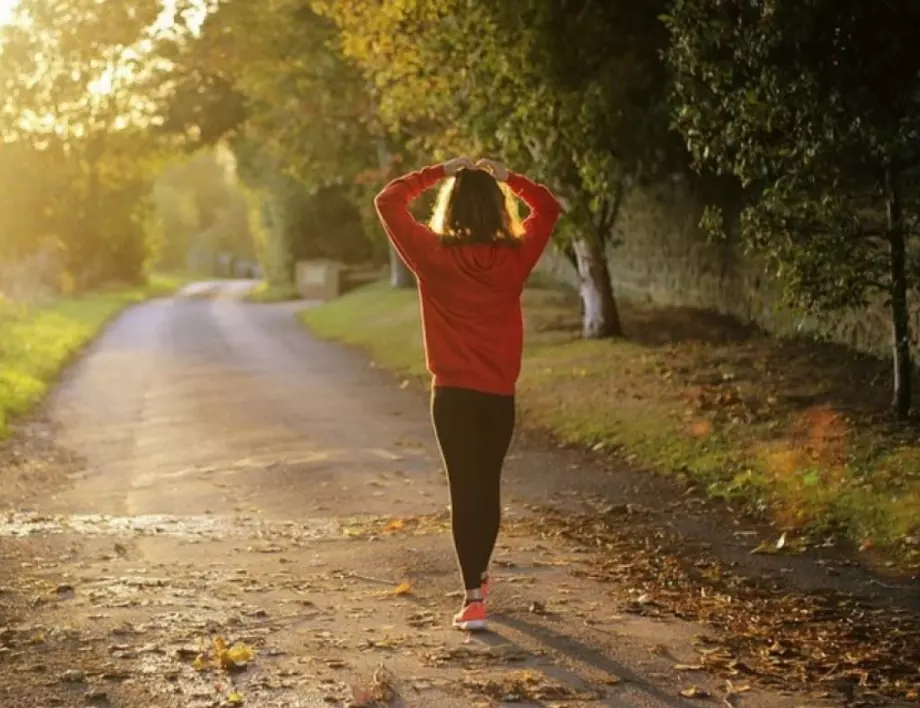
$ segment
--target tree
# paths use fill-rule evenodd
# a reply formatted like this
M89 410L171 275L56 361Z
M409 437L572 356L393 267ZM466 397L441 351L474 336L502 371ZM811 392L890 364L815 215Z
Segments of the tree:
M316 14L307 0L277 0L271 3L253 3L242 0L223 0L205 21L198 39L175 46L170 56L175 65L176 89L166 112L165 128L190 135L197 146L228 138L240 161L241 171L247 183L273 202L264 211L273 220L266 230L285 249L293 245L286 235L301 228L296 215L308 207L313 195L334 186L366 211L372 210L371 195L357 177L377 164L377 147L371 128L372 112L362 76L333 49L338 28L327 19ZM275 259L277 248L261 248L262 254ZM273 266L267 270L277 273L283 270Z
M516 154L531 155L530 163L566 199L571 237L566 244L580 275L585 337L591 338L622 334L607 265L608 247L616 244L615 229L622 205L630 189L682 164L683 154L669 129L667 106L667 73L658 53L666 46L667 35L658 18L666 2L627 3L586 0L543 2L529 1L526 14L517 6L481 3L490 8L500 31L497 52L516 42L521 48L513 73L529 80L505 93L507 105L519 118L503 132L505 148L513 146Z
M56 245L62 251L66 268L77 287L89 288L108 280L141 280L155 244L149 235L151 178L164 148L148 132L158 86L159 68L147 61L146 48L156 41L156 21L162 9L158 0L126 4L112 0L23 0L18 7L18 22L0 29L0 139L25 154L27 163L44 166L22 190L25 204L40 202L34 217L16 239Z
M342 187L328 186L305 198L301 195L291 206L291 212L286 223L291 250L296 260L315 259L329 259L348 264L358 264L368 260L372 252L372 246L366 235L359 211Z
M188 259L193 250L195 236L198 231L198 215L194 202L194 197L162 177L154 185L153 200L160 245L158 252L158 266L168 270L177 270L187 268Z
M250 259L254 257L254 246L249 219L249 205L237 177L236 162L231 151L221 144L211 148L203 148L169 165L158 177L154 190L157 217L162 234L160 264L170 268L186 268L189 257L206 258L213 264L218 252L227 252L239 259Z
M817 313L864 307L880 292L892 313L894 388L893 407L899 419L908 416L911 405L911 361L908 292L917 289L920 201L917 180L920 158L920 6L907 0L865 3L858 0L817 0L805 3L790 0L707 2L703 0L676 0L666 22L674 39L667 58L675 74L676 123L699 167L738 177L748 191L739 231L744 241L765 255L770 270L785 281L787 301ZM720 213L710 212L710 223L719 226Z
M370 81L381 122L417 155L439 160L462 152L498 154L517 169L549 183L567 204L561 231L568 235L581 278L585 337L620 335L620 323L607 267L606 252L626 189L665 165L674 145L665 108L667 77L659 54L668 38L657 16L665 0L642 4L585 0L521 0L512 4L479 0L388 0L374 4L317 0L315 4L341 27L343 52L359 64Z

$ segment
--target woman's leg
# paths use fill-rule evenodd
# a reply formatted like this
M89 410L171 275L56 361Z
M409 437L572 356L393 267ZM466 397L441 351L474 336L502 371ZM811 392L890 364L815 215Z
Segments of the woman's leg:
M477 545L480 553L477 563L484 579L493 553L499 532L501 519L501 482L503 465L512 439L515 425L515 398L510 396L489 396L484 403L480 418L482 447L480 456L482 503L480 537Z
M432 393L432 418L438 443L449 481L453 540L468 599L478 599L482 571L483 545L480 515L481 503L481 489L480 478L482 441L478 416L479 400L476 391L452 388L435 388Z

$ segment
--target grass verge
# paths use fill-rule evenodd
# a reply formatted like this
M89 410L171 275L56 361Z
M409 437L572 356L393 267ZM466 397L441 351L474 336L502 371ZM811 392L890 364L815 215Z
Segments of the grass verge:
M805 545L811 536L845 540L887 565L914 566L920 562L920 434L916 429L892 426L886 414L889 397L887 364L832 345L775 340L726 318L682 308L657 309L623 306L625 340L585 341L579 338L578 304L574 293L541 284L524 292L527 346L519 390L522 424L549 431L562 441L620 454L631 463L677 475L712 495L766 515ZM381 282L301 314L304 323L319 336L363 348L381 366L408 377L426 381L415 291L394 291Z
M8 423L11 418L25 413L41 400L60 369L93 338L106 323L126 307L153 297L169 295L189 281L186 277L154 274L146 285L126 288L117 288L73 298L62 298L34 307L18 305L0 300L0 440L8 434Z
M271 303L282 302L301 299L300 293L296 289L293 284L273 284L263 281L249 292L244 299L248 302L257 303Z

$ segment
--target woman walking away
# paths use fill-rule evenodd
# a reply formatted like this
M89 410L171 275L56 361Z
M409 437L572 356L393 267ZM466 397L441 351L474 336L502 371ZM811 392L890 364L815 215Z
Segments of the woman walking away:
M433 376L431 411L436 436L449 481L453 538L465 589L465 602L452 624L465 631L486 628L485 594L488 588L488 568L499 531L501 508L500 493L501 471L515 425L515 389L521 366L523 339L521 299L524 284L545 249L561 210L550 190L506 169L501 163L484 159L475 164L468 158L457 158L440 165L426 167L391 181L374 200L378 213L391 242L418 280L427 367ZM429 227L417 222L409 211L410 202L445 178ZM530 213L522 225L516 217L514 194L529 206Z

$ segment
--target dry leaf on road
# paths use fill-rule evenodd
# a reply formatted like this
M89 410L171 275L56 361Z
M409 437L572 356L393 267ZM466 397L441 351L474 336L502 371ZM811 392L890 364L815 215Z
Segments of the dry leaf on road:
M412 593L412 583L409 581L404 581L390 592L395 596L404 596Z
M680 690L680 695L684 697L691 698L706 698L710 696L709 692L703 689L696 686L692 686L685 689Z

